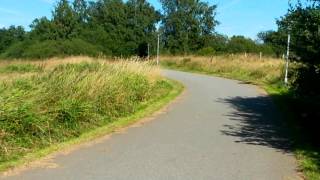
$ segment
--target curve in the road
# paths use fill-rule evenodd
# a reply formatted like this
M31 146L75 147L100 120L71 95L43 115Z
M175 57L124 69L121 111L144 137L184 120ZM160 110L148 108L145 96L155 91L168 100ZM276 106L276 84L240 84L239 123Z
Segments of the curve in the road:
M170 106L166 112L156 117L156 119L138 128L130 128L125 133L115 134L109 139L88 147L83 147L69 154L56 156L52 161L57 165L53 168L32 168L14 176L4 176L0 179L22 179L29 180L72 179L79 180L83 179L138 180L165 180L215 180L242 180L267 180L298 179L296 171L296 163L294 157L290 151L290 142L287 137L281 118L270 98L264 95L256 87L236 81L188 73L172 71L165 71L166 76L181 82L186 86L187 91L182 99Z

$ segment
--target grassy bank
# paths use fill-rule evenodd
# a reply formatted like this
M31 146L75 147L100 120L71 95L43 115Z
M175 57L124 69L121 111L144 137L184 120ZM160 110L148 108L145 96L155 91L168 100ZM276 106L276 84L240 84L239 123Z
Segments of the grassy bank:
M280 59L268 58L261 58L257 56L247 56L241 55L229 56L225 56L203 57L195 56L177 57L173 56L161 57L161 65L166 68L199 73L235 79L258 85L266 90L274 100L279 107L286 116L286 123L291 127L296 145L294 151L298 160L301 169L307 179L316 180L320 179L320 150L310 143L308 135L310 128L303 129L301 123L306 120L300 117L301 109L299 112L296 108L303 109L303 108L297 105L299 101L295 100L289 90L285 88L282 81L283 77L284 62Z
M280 76L283 70L283 61L278 59L270 58L265 58L260 60L258 56L254 56L234 55L235 56L228 55L223 56L204 57L198 56L176 57L175 56L171 57L170 56L161 58L161 63L164 67L177 69L191 72L195 72L215 75L218 76L236 79L257 84L275 84L280 82Z
M79 61L68 59L64 61L58 60L22 63L16 62L0 62L0 75L2 79L0 86L0 171L28 161L36 159L63 147L79 142L94 138L128 125L136 121L140 118L157 110L174 98L183 90L182 86L173 81L167 80L160 76L159 69L146 63L128 62L107 63L101 60L83 59Z

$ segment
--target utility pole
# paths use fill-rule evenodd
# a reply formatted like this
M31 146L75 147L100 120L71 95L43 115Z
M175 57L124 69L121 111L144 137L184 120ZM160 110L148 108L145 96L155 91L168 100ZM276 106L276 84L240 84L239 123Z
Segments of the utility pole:
M285 80L284 78L285 85L288 85L288 77L289 63L290 47L290 42L291 38L290 29L291 29L289 25L288 37L287 42L287 49L286 58L285 73ZM288 5L290 8L291 2L291 0L288 0Z
M285 73L285 85L289 84L288 83L288 76L289 62L290 48L290 43L291 37L290 32L288 35L287 48L286 62Z
M159 61L160 47L160 34L158 31L158 36L157 49L157 65L159 65Z

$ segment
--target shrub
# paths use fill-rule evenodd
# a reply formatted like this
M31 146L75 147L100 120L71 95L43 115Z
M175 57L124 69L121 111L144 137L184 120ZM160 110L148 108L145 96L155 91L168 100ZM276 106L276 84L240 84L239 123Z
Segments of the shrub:
M197 54L201 56L213 55L217 52L214 51L216 50L211 47L205 47L207 48L203 48L198 51Z
M49 40L38 42L40 41L28 41L22 42L15 44L8 49L3 55L2 53L2 58L21 58L38 59L42 59L46 58L66 56L75 55L80 55L97 56L101 54L99 48L87 42L80 39L74 39L70 40L66 40L62 41L54 40Z

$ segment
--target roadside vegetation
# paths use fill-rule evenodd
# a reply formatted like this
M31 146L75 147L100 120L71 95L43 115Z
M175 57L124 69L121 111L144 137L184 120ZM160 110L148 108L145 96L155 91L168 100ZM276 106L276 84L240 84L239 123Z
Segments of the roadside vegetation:
M69 141L93 130L116 122L122 118L130 118L121 126L125 126L136 119L132 118L138 112L143 111L151 106L169 98L171 99L181 92L181 86L177 86L171 81L167 80L160 76L158 68L146 63L131 61L127 61L107 62L103 60L95 60L87 58L84 60L80 58L69 58L72 60L49 60L41 62L31 62L26 63L12 62L0 62L0 69L2 69L0 76L4 76L0 84L0 169L4 169L18 161L28 154L36 152L45 148ZM26 77L24 73L32 73ZM14 73L14 76L5 76ZM177 92L174 94L170 93L173 91ZM76 64L75 60L80 60Z
M171 68L188 71L195 72L210 74L235 79L237 79L251 83L260 84L262 85L267 83L270 84L277 84L281 82L281 73L283 75L284 61L279 59L268 57L262 58L264 59L259 59L259 56L253 55L244 55L236 54L238 55L233 55L207 56L167 56L161 57L161 63L164 67Z

